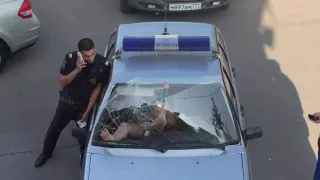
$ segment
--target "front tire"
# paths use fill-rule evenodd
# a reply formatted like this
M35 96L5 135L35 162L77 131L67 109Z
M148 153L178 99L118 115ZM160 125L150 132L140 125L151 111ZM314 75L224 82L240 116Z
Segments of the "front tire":
M133 12L133 8L129 5L129 0L120 0L120 6L121 12L126 13L132 13Z

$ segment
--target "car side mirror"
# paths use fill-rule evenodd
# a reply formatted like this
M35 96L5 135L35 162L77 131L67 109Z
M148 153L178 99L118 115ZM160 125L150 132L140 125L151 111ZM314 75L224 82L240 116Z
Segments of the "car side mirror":
M236 74L235 69L236 68L232 67L232 72L234 79L236 76Z
M261 127L253 127L251 128L247 128L245 131L245 135L247 140L251 140L255 139L260 138L263 136L263 131Z
M74 127L72 129L72 137L76 138L79 142L86 142L87 139L89 134L87 129L86 128Z

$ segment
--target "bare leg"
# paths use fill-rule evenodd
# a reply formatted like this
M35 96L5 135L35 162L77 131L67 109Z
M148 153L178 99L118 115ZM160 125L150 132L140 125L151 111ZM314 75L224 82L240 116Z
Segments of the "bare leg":
M128 135L129 135L133 137L140 137L143 135L144 131L142 127L138 125L129 123L122 123L113 135L110 134L107 129L104 129L100 134L101 138L104 140L115 140L117 141L125 139Z
M144 129L140 126L136 124L128 123L122 123L118 129L113 135L115 138L115 140L121 140L127 137L128 135L133 137L136 138L141 137L144 133Z
M115 140L113 136L109 133L107 129L103 129L100 134L100 136L102 139L102 140L106 141L111 140Z

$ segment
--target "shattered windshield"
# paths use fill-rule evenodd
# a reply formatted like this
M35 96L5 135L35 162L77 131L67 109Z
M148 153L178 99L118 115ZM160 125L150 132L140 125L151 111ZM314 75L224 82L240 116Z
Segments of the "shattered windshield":
M103 111L94 130L94 137L93 142L97 142L102 146L119 142L128 142L127 146L130 147L130 142L143 142L144 144L167 145L177 146L190 143L190 148L194 142L200 142L214 145L225 144L232 141L238 140L238 135L234 123L230 107L228 105L228 100L220 83L201 84L193 83L180 83L179 79L161 79L157 80L153 79L135 79L125 83L115 84L112 88L111 93L106 103L102 104Z

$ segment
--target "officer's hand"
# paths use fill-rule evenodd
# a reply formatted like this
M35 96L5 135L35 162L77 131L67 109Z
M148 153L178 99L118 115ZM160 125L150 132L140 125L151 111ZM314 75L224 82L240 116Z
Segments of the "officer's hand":
M86 63L87 64L83 59L80 58L82 57L78 57L77 59L76 68L78 72L81 72L82 68L86 67Z
M84 113L81 119L79 120L81 123L89 121L88 120L88 116L89 118L88 113Z

